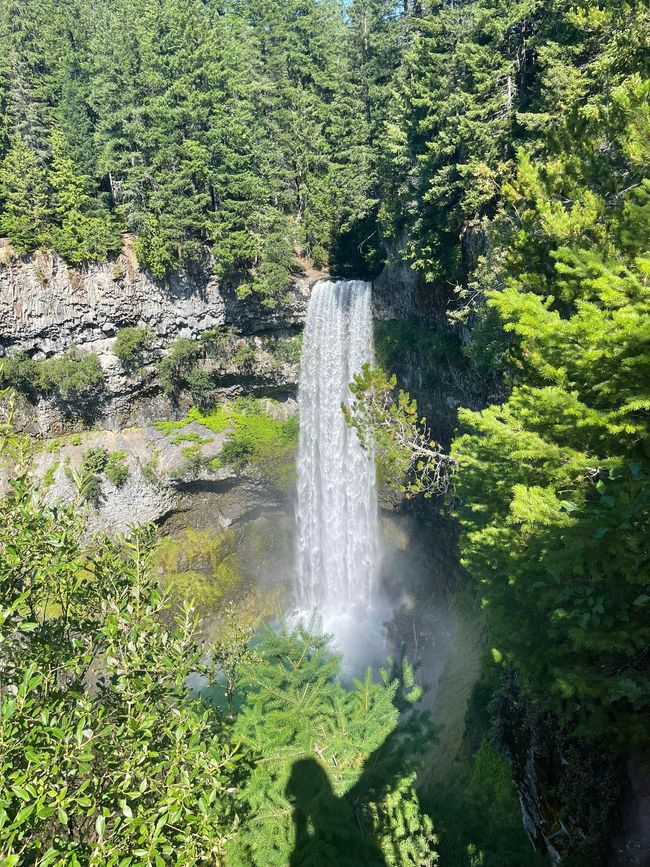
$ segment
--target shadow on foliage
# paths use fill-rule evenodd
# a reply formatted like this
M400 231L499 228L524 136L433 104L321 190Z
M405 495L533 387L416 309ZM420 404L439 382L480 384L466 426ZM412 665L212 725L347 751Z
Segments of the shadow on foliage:
M335 795L325 770L315 759L307 758L294 762L286 790L287 797L293 804L293 822L295 830L295 844L289 867L323 867L334 864L355 867L362 865L375 865L379 867L386 864L374 835L368 832L357 819L353 806L347 796L339 798Z
M289 865L295 867L385 867L388 863L382 851L378 834L387 820L380 813L373 818L370 805L380 804L411 772L416 754L438 736L427 713L414 712L411 708L401 723L367 759L360 778L343 796L336 797L325 768L314 758L303 758L293 764L285 792L293 807L292 819L295 831L295 842Z
M346 230L337 234L330 264L330 272L346 279L366 279L371 280L377 277L385 265L386 257L381 241L376 217L374 213L356 222Z

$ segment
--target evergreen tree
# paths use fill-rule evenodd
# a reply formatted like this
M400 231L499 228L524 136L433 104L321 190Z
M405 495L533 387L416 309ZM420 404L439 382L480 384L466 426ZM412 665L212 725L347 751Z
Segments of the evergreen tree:
M10 148L5 157L0 168L0 199L2 203L2 212L0 216L0 231L21 255L38 247L48 249L50 245L50 229L49 222L51 215L46 177L45 173L39 161L24 141L20 133L15 133L12 138Z
M330 653L328 637L313 634L301 627L294 634L267 630L240 677L244 700L235 722L234 733L254 757L250 780L241 794L252 820L244 825L228 847L228 865L351 864L430 865L435 859L431 823L419 811L411 777L403 761L403 753L390 741L399 717L399 681L384 674L382 682L374 682L370 671L348 691L340 684L340 658ZM406 670L405 691L411 701L420 696Z
M103 260L109 252L121 248L121 240L110 217L101 211L90 195L90 180L78 174L72 159L67 154L66 144L61 133L56 128L51 135L51 151L52 155L49 178L53 202L53 211L58 224L51 229L52 244L55 250L68 261L75 264L90 260Z

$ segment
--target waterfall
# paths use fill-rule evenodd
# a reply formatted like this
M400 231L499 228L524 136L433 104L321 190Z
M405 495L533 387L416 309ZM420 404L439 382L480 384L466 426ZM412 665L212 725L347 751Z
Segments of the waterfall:
M297 584L298 604L303 611L317 609L328 632L332 623L346 617L363 618L372 611L378 557L378 524L374 456L361 448L355 432L347 427L340 405L350 398L349 383L365 362L373 360L371 284L361 281L319 281L313 288L308 310L303 342L299 388L300 428L297 504Z

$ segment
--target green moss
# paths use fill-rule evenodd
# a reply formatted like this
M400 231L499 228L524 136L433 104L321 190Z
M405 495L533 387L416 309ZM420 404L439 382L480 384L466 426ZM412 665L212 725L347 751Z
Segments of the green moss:
M218 405L207 411L194 406L184 420L156 423L156 427L168 434L180 430L193 420L216 434L228 431L228 438L219 457L206 462L200 453L199 446L208 441L195 433L177 434L171 441L177 444L185 441L194 444L182 450L187 463L178 471L185 476L205 464L214 471L228 464L238 470L255 469L259 471L272 483L281 488L289 487L295 479L295 455L298 439L298 420L296 415L283 420L270 411L277 402L252 398L239 398L231 403Z
M218 460L221 465L228 464L239 469L257 469L272 483L283 488L288 487L295 480L295 452L298 440L298 420L296 416L290 416L285 421L270 415L259 402L255 405L243 407L231 415L231 422L233 430L223 448Z
M210 438L201 437L199 434L192 432L180 433L172 437L169 441L173 444L179 444L185 442L196 443L200 445L211 442Z
M155 553L153 566L160 578L162 584L179 601L193 599L199 606L214 607L227 594L237 588L241 581L239 560L236 549L236 538L232 529L216 537L211 532L188 528L177 535L164 538Z
M190 420L188 417L180 420L158 421L154 423L154 427L165 434L168 435L175 431L180 430L188 424Z
M215 406L213 409L203 411L194 406L189 412L187 417L188 421L195 421L212 431L214 433L221 433L232 424L233 405L229 404Z

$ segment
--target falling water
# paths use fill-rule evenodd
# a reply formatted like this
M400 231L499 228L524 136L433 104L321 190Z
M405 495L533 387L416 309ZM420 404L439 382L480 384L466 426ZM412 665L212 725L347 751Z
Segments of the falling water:
M374 462L371 454L361 448L355 432L347 427L340 405L350 398L349 383L365 362L372 360L371 285L361 281L320 281L314 286L309 305L302 352L299 392L300 414L300 442L298 463L297 548L297 589L299 606L304 611L317 610L326 628L338 633L341 620L357 621L368 616L373 609L378 553L377 501Z

